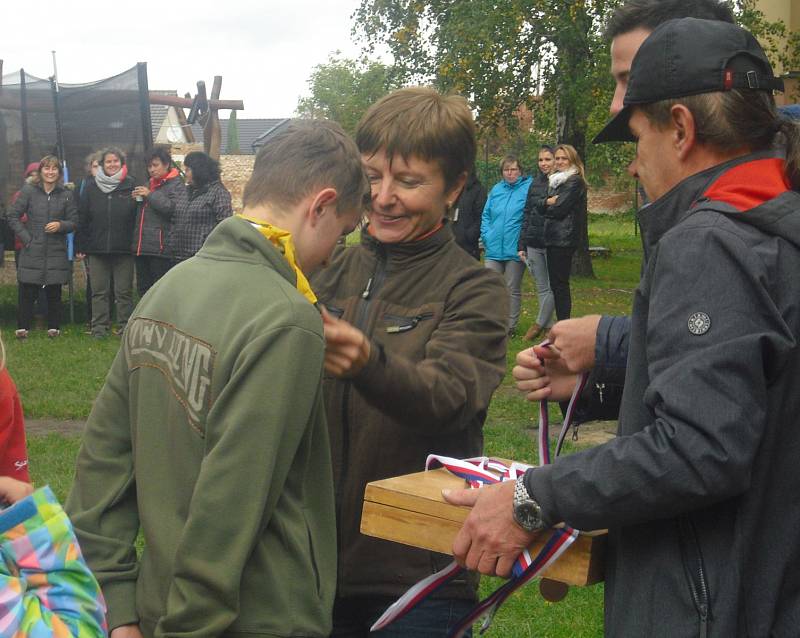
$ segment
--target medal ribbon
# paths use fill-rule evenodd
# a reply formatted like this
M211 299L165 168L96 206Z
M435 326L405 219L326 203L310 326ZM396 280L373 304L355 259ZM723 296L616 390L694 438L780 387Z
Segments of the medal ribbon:
M447 638L462 638L468 629L483 616L480 634L489 629L495 613L511 594L550 567L569 547L578 537L579 531L566 525L552 530L551 536L536 556L532 558L527 548L519 555L512 570L512 577L488 597L481 601L449 630ZM426 459L426 470L443 467L453 474L464 479L472 489L478 489L485 485L516 479L532 467L515 461L508 465L501 461L490 457L477 457L463 460L431 454ZM381 630L408 613L427 597L461 573L463 568L454 561L448 566L417 583L389 607L370 629L371 633ZM549 444L549 421L547 401L542 399L539 408L539 420L538 443L540 465L550 464L551 460ZM570 399L556 444L555 457L559 456L574 414L575 403L586 385L588 374L582 374ZM550 346L549 341L544 341L541 346Z

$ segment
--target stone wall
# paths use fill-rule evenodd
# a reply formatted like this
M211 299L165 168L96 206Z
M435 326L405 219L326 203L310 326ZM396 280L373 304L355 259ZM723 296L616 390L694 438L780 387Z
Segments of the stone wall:
M244 187L251 174L255 157L254 155L221 155L219 160L222 174L222 182L231 193L234 212L242 212L242 196ZM182 162L184 157L191 152L204 150L202 144L173 144L170 149L173 159L177 162Z
M242 196L244 188L252 172L255 156L253 155L221 155L220 160L223 183L230 192L232 197L233 207L234 212L242 212Z
M588 191L588 210L592 213L614 213L627 211L634 206L634 196L633 189L623 192L606 188L598 188L590 187Z

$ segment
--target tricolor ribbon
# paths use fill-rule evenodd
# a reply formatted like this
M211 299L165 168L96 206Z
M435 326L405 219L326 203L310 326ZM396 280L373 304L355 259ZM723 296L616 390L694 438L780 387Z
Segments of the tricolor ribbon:
M534 558L526 548L518 557L512 570L512 577L488 597L481 601L449 630L447 638L461 638L472 625L483 617L480 633L484 633L490 626L495 613L511 594L534 578L540 575L556 561L578 537L579 532L567 525L553 530L550 537ZM427 457L426 470L441 466L465 480L470 487L476 489L486 485L516 479L532 467L515 461L508 465L501 461L488 457L479 457L461 460L432 454ZM417 583L389 607L370 629L372 633L383 629L408 613L427 597L458 575L464 569L454 561L448 566ZM551 463L549 443L549 422L547 401L540 401L538 442L540 465ZM585 386L588 375L582 374L570 399L556 444L555 457L559 455L571 423L576 401ZM550 346L549 341L544 341L541 346Z

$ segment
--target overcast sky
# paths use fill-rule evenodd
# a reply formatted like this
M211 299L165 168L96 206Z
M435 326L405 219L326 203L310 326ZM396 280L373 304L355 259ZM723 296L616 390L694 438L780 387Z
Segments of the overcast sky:
M306 94L307 82L313 66L325 62L332 51L340 50L349 57L358 57L361 49L351 40L352 15L360 0L198 0L194 2L73 2L35 3L22 0L5 0L2 11L4 31L0 46L4 76L24 67L27 73L46 78L53 74L52 50L56 51L59 82L69 83L93 81L117 74L142 61L147 62L150 89L176 89L181 96L187 91L195 94L197 80L204 80L210 94L214 74L223 76L221 99L243 99L246 108L239 118L291 117L300 96ZM219 114L227 119L228 111Z

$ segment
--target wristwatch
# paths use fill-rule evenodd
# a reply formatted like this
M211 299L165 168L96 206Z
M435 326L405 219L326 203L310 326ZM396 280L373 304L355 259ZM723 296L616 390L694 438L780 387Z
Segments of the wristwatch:
M544 528L545 526L542 516L541 507L530 495L524 482L524 474L516 478L513 500L513 516L516 523L523 529L528 532L533 532Z

